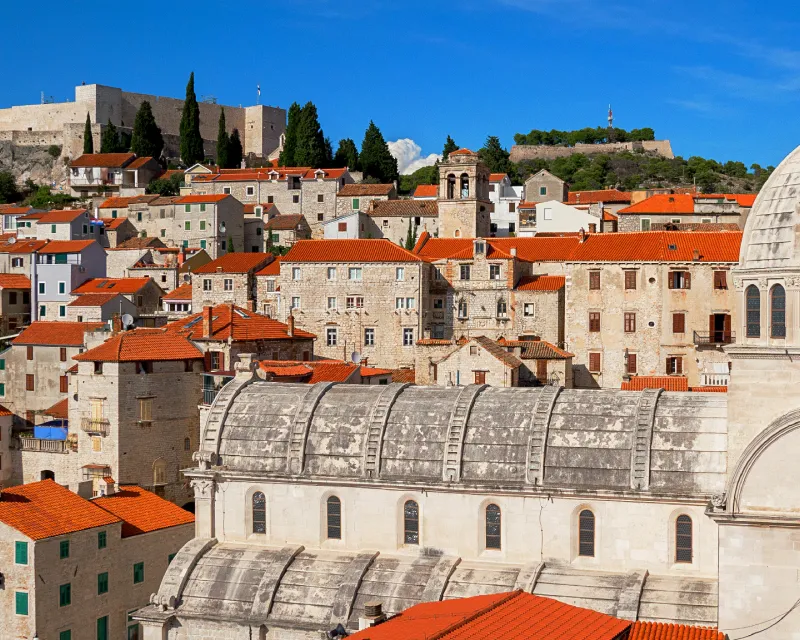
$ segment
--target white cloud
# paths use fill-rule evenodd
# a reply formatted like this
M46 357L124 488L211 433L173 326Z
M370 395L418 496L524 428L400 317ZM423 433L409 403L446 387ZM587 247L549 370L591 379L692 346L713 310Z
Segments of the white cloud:
M423 167L432 165L436 162L441 159L441 155L433 153L423 157L421 154L422 148L411 139L406 138L388 142L389 151L398 160L398 170L401 175L405 175L410 174Z

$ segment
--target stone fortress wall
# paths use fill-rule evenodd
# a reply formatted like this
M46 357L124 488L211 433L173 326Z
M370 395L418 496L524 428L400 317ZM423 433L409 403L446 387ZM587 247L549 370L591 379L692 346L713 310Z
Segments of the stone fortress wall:
M513 145L510 154L511 161L517 162L540 159L551 160L580 153L587 155L605 153L613 153L625 151L639 151L650 152L669 159L675 158L669 140L654 140L650 141L622 142L598 144L591 144L579 143L572 147L556 145Z

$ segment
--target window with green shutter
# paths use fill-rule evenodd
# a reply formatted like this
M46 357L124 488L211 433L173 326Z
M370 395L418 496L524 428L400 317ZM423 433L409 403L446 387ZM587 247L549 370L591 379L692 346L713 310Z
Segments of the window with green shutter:
M353 198L352 201L352 209L354 210L358 210L360 205L360 199L358 198Z
M142 212L137 212L137 222L141 222L142 220Z
M199 224L200 224L200 229L201 231L206 230L206 222L205 220L201 220Z
M111 217L113 218L117 218L118 215L117 210L112 210Z
M104 616L97 619L97 629L96 640L108 640L108 616Z
M19 591L15 593L15 611L16 615L27 616L28 614L28 592L19 592Z
M24 541L15 541L15 564L20 565L28 565L28 543Z
M160 232L161 237L165 237L166 235L166 229L161 229Z
M5 359L0 359L0 370L5 370Z
M277 243L280 241L280 237L279 234L271 234L273 243Z
M98 595L104 594L108 592L108 572L98 573L97 580L97 589Z
M72 630L64 630L66 631L61 631L59 634L59 640L72 640L71 631Z
M144 562L134 564L133 570L133 580L134 584L138 584L144 582Z
M207 244L206 240L202 240L201 239L200 244L201 249L206 249Z
M54 234L56 233L56 226L57 225L53 224L51 226L51 233Z
M67 254L57 254L55 257L55 264L67 264Z
M191 230L191 222L189 221L185 221L185 230L187 231Z
M206 204L201 203L200 206L200 212L205 212L206 210Z
M59 586L59 607L69 606L71 603L71 584L67 583Z
M5 383L0 383L0 396L5 396Z
M69 540L62 540L60 543L60 559L65 559L69 557L70 545Z
M106 548L107 544L107 532L105 531L100 531L102 532L98 532L98 549L102 549Z
M185 211L186 213L190 213L191 211L191 206L190 204L186 204L185 207Z

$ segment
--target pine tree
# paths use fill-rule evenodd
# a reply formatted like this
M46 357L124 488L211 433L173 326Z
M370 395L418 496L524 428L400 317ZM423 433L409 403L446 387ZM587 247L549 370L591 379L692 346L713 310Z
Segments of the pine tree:
M409 251L413 250L414 246L416 245L417 235L417 231L416 227L412 227L413 222L413 218L409 217L409 222L405 244L405 249Z
M365 178L372 178L387 184L398 180L399 176L396 158L391 155L387 144L382 134L375 123L371 121L366 131L359 157L360 166Z
M135 119L131 140L131 151L139 157L150 157L159 158L164 146L164 141L161 131L156 122L149 101L143 101L138 110Z
M224 108L220 112L217 142L217 165L221 168L231 168L229 155L230 147L230 138L226 130L226 124Z
M302 114L302 110L299 104L295 102L289 107L287 125L284 136L284 144L283 149L279 157L279 165L288 167L297 165L295 161L295 153L297 145L297 132Z
M191 166L203 160L204 156L203 143L200 130L199 106L197 102L194 86L194 74L192 71L186 89L186 95L180 125L180 155L184 164Z
M234 128L229 140L228 155L228 163L231 168L240 168L243 158L243 149L239 134L238 129Z
M324 135L319 123L317 109L313 102L308 102L301 110L296 135L296 147L294 153L294 166L322 167L325 162L325 142Z
M84 139L83 154L93 154L94 152L93 140L92 131L92 127L89 113L87 111L87 114L84 132Z
M511 173L513 169L510 159L510 154L501 145L499 138L495 136L488 136L485 143L484 147L479 150L478 154L481 160L489 169L493 173Z
M227 242L227 250L230 254L231 253L235 251L234 245L232 237L229 236Z
M124 151L126 150L120 148L120 137L117 129L109 119L106 126L101 135L101 142L100 153L115 153Z
M352 139L347 138L339 141L339 145L333 160L333 166L338 167L346 167L353 171L357 171L359 168L358 149Z
M331 141L329 137L325 137L324 142L324 164L321 166L325 168L330 168L334 167L333 160L333 156L332 145Z
M450 153L457 150L458 147L453 139L448 135L443 149L442 156L442 160L444 161L448 159Z

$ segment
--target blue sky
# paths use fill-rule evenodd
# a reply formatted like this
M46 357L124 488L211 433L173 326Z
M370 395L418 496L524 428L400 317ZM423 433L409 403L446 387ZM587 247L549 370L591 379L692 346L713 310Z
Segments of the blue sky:
M670 138L676 153L775 165L800 142L800 44L796 36L800 21L800 4L786 0L693 0L489 0L384 2L363 0L219 3L200 0L190 3L140 1L130 6L93 1L41 0L37 3L3 2L3 18L15 37L0 39L0 58L6 71L0 97L0 107L38 102L41 90L59 100L71 97L81 81L119 86L127 90L181 97L190 71L195 70L198 95L212 94L223 104L254 104L260 82L263 103L287 107L292 101L316 103L325 133L334 140L351 136L359 145L370 118L374 120L388 140L412 139L424 155L440 152L447 133L460 145L478 149L487 135L497 135L510 147L514 132L604 125L608 103L613 104L616 125L625 129L652 125L658 137Z

